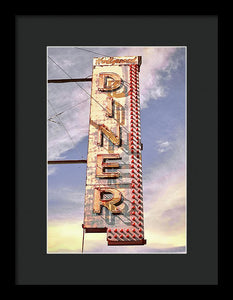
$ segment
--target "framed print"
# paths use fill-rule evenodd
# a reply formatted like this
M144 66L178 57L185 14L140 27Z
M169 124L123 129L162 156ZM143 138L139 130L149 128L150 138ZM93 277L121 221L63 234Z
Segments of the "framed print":
M15 285L118 285L124 284L151 285L218 285L217 260L218 251L217 218L217 140L217 107L218 17L214 15L191 16L181 15L19 15L15 15L16 82L16 186L15 213Z

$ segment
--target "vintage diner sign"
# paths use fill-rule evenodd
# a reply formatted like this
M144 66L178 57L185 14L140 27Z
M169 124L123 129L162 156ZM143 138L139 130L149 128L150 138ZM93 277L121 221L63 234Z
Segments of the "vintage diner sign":
M84 218L83 227L86 232L106 232L108 245L144 245L146 242L144 238L144 225L141 152L142 148L140 126L139 72L142 61L141 56L131 56L129 57L102 57L93 59L93 66L89 132L86 183L86 189L84 211Z

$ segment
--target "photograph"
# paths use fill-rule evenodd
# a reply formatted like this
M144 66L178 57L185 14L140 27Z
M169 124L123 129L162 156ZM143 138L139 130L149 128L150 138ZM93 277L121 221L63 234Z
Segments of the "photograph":
M187 46L84 46L57 46L51 45L46 47L47 91L47 135L46 139L47 147L47 182L46 213L47 219L46 254L187 254L187 205L187 71Z

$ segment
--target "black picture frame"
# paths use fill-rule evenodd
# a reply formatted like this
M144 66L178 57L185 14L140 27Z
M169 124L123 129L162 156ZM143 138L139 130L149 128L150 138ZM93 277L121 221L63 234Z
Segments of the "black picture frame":
M87 14L73 15L43 15L15 14L15 121L15 163L14 246L14 261L12 283L16 285L218 285L218 109L218 15L157 15L153 14L117 15L106 14L94 15ZM46 163L46 46L70 46L96 46L187 46L187 188L187 254L91 254L87 255L77 254L46 254Z

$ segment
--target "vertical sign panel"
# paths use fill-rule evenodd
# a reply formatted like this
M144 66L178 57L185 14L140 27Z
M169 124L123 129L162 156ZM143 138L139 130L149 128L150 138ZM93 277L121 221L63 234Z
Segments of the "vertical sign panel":
M108 245L145 245L144 232L142 175L141 151L142 149L140 127L139 71L140 71L141 60L141 56L131 56L129 57L108 57L94 58L93 65L91 102L87 164L86 187L83 228L87 232L107 232L107 237Z

